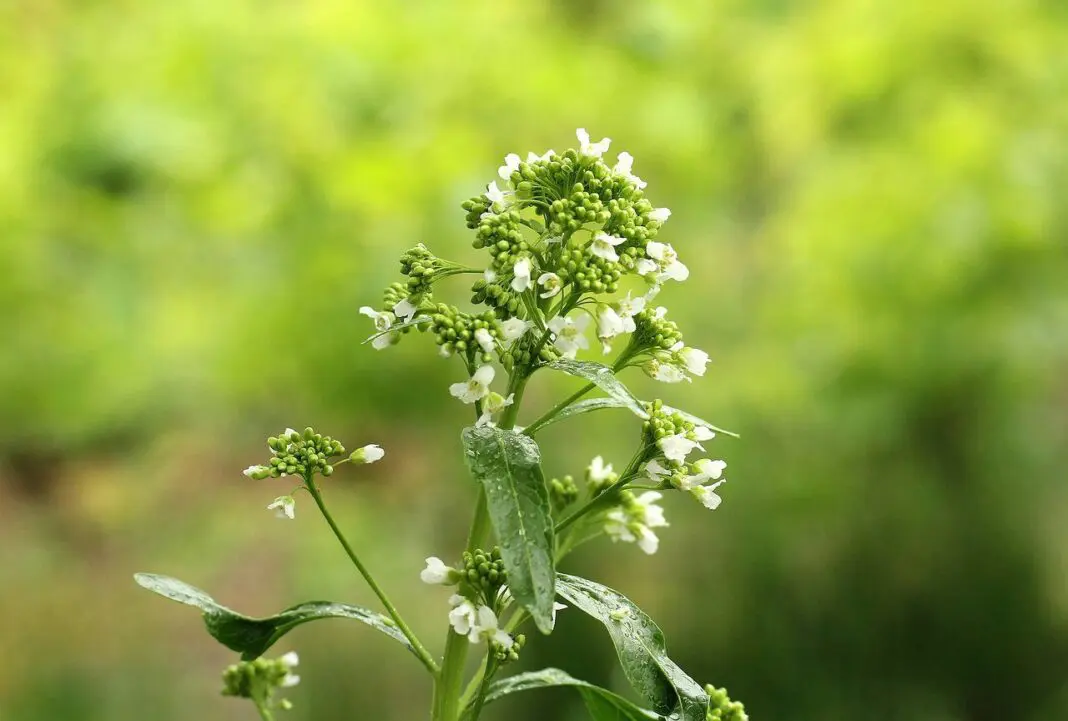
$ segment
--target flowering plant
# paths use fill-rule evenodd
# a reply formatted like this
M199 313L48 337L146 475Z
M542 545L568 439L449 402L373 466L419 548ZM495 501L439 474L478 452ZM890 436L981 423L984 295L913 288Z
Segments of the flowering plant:
M595 142L580 128L578 149L508 157L486 192L463 203L476 248L488 252L487 267L477 268L439 258L421 244L400 257L405 282L387 287L382 306L359 309L374 322L373 348L386 349L414 330L432 338L442 356L460 358L466 377L449 386L449 394L474 409L474 423L462 431L466 463L479 489L467 547L448 562L430 555L420 577L428 584L451 587L443 656L432 654L416 636L354 550L327 509L320 488L342 463L373 463L385 457L381 447L369 444L348 455L340 442L311 429L289 430L269 439L270 462L244 470L252 480L293 476L297 489L267 505L282 518L294 518L297 492L306 491L387 613L334 602L305 602L267 618L253 619L224 607L200 590L167 576L137 574L138 583L164 596L200 608L210 634L243 658L224 672L224 694L250 699L264 720L290 702L273 698L278 690L295 684L296 653L269 660L261 655L297 624L337 616L361 621L401 643L425 667L433 682L432 718L436 721L477 721L484 706L508 694L549 686L571 686L579 692L593 719L744 720L744 709L718 689L695 682L667 656L663 635L651 619L622 594L593 581L556 570L572 549L601 535L655 554L659 544L658 529L668 526L660 501L666 492L678 492L714 511L726 464L722 460L690 458L719 433L734 435L658 400L640 402L617 376L635 366L657 380L675 384L704 374L708 355L684 344L680 330L653 301L664 282L686 280L688 273L672 246L655 240L671 211L653 206L644 196L645 183L632 172L633 157L621 152L614 167L602 160L610 140ZM558 612L571 606L603 623L640 704L552 668L498 678L519 656L528 638L518 629L529 620L541 634L552 633ZM545 479L536 434L550 424L608 408L626 409L642 422L636 450L621 472L598 456L588 465L581 485L571 476ZM516 424L524 392L531 377L544 370L585 379L586 385L522 428ZM435 285L449 276L475 274L471 301L486 310L476 314L433 299ZM592 323L604 355L620 348L610 365L576 357L590 346L587 331ZM470 652L481 653L481 666L465 684L465 663ZM603 395L583 399L597 388Z

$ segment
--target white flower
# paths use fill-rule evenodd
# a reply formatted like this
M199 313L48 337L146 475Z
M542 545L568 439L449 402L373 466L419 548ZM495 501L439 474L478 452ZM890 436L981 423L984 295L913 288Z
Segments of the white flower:
M646 303L646 299L643 295L633 299L629 291L627 296L616 303L617 310L623 323L623 331L633 333L636 328L633 317L644 310Z
M682 369L670 363L663 362L655 357L645 362L642 366L643 371L650 377L656 380L667 383L676 383L684 381L690 381Z
M487 396L490 392L488 387L495 375L495 369L489 365L481 365L468 381L450 384L450 394L466 404L471 404Z
M708 426L700 425L696 425L692 432L693 439L697 441L704 441L714 439L716 434Z
M604 138L600 141L596 143L591 143L589 134L583 127L576 130L576 136L579 141L581 154L592 157L600 158L609 148L611 142L609 138Z
M285 667L287 672L280 683L280 687L285 688L296 686L300 681L300 676L289 672L299 664L299 658L296 652L290 651L279 658L280 663Z
M709 510L714 510L720 505L722 498L714 491L717 487L726 482L725 479L717 482L709 486L698 486L688 489L690 493Z
M440 558L431 556L425 559L426 567L421 571L420 576L421 580L425 583L433 585L449 585L453 574L454 570L445 564Z
M655 503L662 497L660 493L653 491L648 491L629 502L626 506L617 507L606 515L605 531L613 541L636 542L646 554L654 554L658 548L659 539L651 529L657 527L665 527L669 525L664 517L663 509Z
M701 481L708 480L716 480L721 478L723 472L727 466L726 462L722 460L713 460L704 458L694 462L694 468L698 473L692 478L700 478Z
M566 358L574 358L580 349L589 349L589 344L584 334L589 321L589 316L582 314L575 320L565 316L557 316L549 321L548 327L555 335L554 345Z
M487 329L483 328L479 328L474 331L474 338L485 353L491 353L495 348L495 343L494 339Z
M503 207L507 205L506 195L505 192L498 188L496 181L494 181L487 186L485 196L494 206Z
M709 357L707 353L699 349L688 347L684 347L676 351L676 355L690 374L698 376L703 376L705 372Z
M275 510L277 518L283 518L294 519L295 515L295 499L291 496L279 496L270 504L266 508L269 510Z
M667 208L654 208L648 215L649 219L662 224L666 222L671 215L671 211Z
M657 443L664 455L667 459L681 463L685 461L686 456L695 448L699 448L703 449L698 442L689 438L682 434L675 434L660 438Z
M453 594L449 599L449 603L453 607L448 616L450 624L455 632L460 635L467 635L473 631L477 626L477 611L474 605L466 598L457 594Z
M518 260L513 267L513 278L511 284L512 289L517 292L522 292L528 289L531 284L531 273L530 260L525 257Z
M505 164L500 167L498 171L499 176L505 181L509 181L513 173L518 170L521 160L519 154L511 153L505 156Z
M476 423L476 427L480 427L488 425L493 425L492 417L514 402L514 393L505 398L496 392L490 392L483 403L483 411Z
M647 184L637 176L632 174L633 156L628 152L624 151L618 155L618 161L613 170L632 182L639 190L645 188Z
M373 322L374 326L377 331L385 331L389 329L396 319L395 315L391 312L387 311L377 311L373 308L368 306L364 306L359 309L360 313L371 318Z
M468 640L472 643L477 643L483 640L490 642L504 649L510 649L514 642L511 636L498 626L498 619L490 607L482 605L477 608L477 625L473 627L468 635Z
M250 478L258 480L262 480L270 475L270 468L262 465L251 465L243 471L243 474Z
M608 342L610 339L624 332L624 321L614 309L609 306L605 305L599 309L597 317L598 325L598 337L602 342L603 346L607 348L606 353L610 351L610 346Z
M354 451L349 458L351 462L355 463L370 464L375 462L384 457L386 451L376 444L368 444Z
M533 326L530 322L521 319L517 317L513 317L501 323L503 338L508 341L514 341L518 339L528 331Z
M484 278L487 283L492 283L496 281L496 273L491 269L487 268L483 273Z
M548 298L553 297L561 291L562 285L560 277L556 274L551 272L545 272L537 280L538 284L546 290L540 294L540 298Z
M396 303L393 307L393 312L396 314L397 318L402 318L406 321L410 321L418 310L417 306L411 302L411 298L406 298Z
M638 275L644 276L659 272L660 268L659 264L654 260L647 258L643 258L638 260L635 266L635 269Z
M655 483L660 483L667 477L672 476L672 471L662 466L655 458L645 463L644 470L648 479Z
M608 482L613 474L613 466L610 464L605 464L601 455L592 459L587 469L586 479L589 483L600 484Z
M678 260L677 254L671 245L651 240L647 245L646 250L647 255L657 263L661 272L661 277L679 281L687 280L689 273L688 268Z
M590 247L590 252L595 255L610 261L618 261L619 257L614 247L624 242L625 238L610 235L602 231L597 233L594 237Z
M552 149L548 149L541 157L532 152L528 152L527 163L530 164L543 161L549 161L556 152Z

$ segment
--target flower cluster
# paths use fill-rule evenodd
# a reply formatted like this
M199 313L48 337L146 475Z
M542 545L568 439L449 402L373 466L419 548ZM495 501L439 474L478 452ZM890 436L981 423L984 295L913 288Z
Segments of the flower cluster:
M704 688L709 697L709 706L705 721L749 721L743 703L730 700L725 689L719 689L708 683Z
M636 497L631 491L624 490L620 494L621 504L607 513L604 530L613 541L636 542L641 550L650 555L658 551L659 539L652 528L669 526L664 516L663 508L655 503L663 496L657 491L647 491Z
M261 657L251 661L244 661L227 667L223 673L223 695L251 699L262 709L270 709L273 704L273 696L277 690L294 686L299 683L300 678L291 672L298 664L299 660L296 652L289 652L276 659L270 660ZM284 699L277 704L287 711L292 705Z

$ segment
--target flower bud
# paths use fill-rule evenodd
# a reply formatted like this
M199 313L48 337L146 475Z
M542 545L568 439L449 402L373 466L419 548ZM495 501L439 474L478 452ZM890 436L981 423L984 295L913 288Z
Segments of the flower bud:
M354 463L363 464L371 464L381 459L385 454L384 450L376 444L369 444L356 450L350 455L349 460Z

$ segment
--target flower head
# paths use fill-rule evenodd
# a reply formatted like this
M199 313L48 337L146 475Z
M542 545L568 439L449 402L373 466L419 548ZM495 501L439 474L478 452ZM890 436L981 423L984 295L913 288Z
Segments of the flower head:
M651 358L642 365L643 371L650 377L656 380L667 383L676 383L690 380L683 371L682 369L672 363L663 361L657 358Z
M271 469L268 467L260 465L253 465L246 468L243 472L244 475L255 480L261 480L270 476Z
M686 457L690 452L696 448L701 448L700 444L696 441L689 438L683 434L674 434L660 438L657 443L666 458L679 463L685 462Z
M507 204L506 193L499 188L498 187L496 181L489 183L486 191L485 196L492 204L498 208L504 208Z
M489 386L495 375L495 369L489 365L481 365L468 381L450 384L450 394L466 404L474 403L486 397L489 393Z
M596 484L602 484L611 480L614 476L612 464L605 464L602 456L596 456L591 461L587 469L586 478L588 482Z
M580 349L584 350L589 348L589 344L584 334L589 322L589 317L585 315L579 315L576 320L566 316L557 316L549 321L548 326L555 336L554 343L555 347L567 358L574 358Z
M498 173L502 180L509 181L513 173L518 170L521 160L519 154L511 153L505 156L505 163L499 168Z
M634 184L636 188L640 190L645 188L647 184L638 177L632 173L633 157L630 153L625 151L618 154L618 161L613 170L618 174L623 176Z
M300 682L300 677L289 672L299 664L299 658L296 652L291 651L285 654L278 659L279 663L285 668L287 672L280 682L279 686L283 688L293 687Z
M616 336L624 332L625 328L624 321L612 306L602 305L599 309L597 314L598 328L597 334L602 343L606 353L610 352L611 348L609 341Z
M675 355L684 367L686 371L693 375L699 376L703 376L710 358L707 353L699 349L688 347L683 347L676 351Z
M412 302L411 298L404 298L393 305L393 311L397 318L403 318L406 322L411 320L418 310L417 305Z
M633 317L644 310L647 301L643 295L632 299L630 291L627 296L617 301L616 306L619 315L623 323L623 331L633 333L636 327Z
M594 237L589 247L592 254L610 261L618 261L619 257L615 247L624 242L624 238L615 236L602 232L598 232Z
M351 462L355 463L370 464L375 462L384 457L386 451L376 444L368 444L354 451L349 458Z
M656 502L662 497L660 493L653 491L648 491L637 497L626 491L622 494L623 504L606 514L605 531L613 541L636 542L644 553L651 555L658 549L659 539L651 528L668 526L662 509Z
M562 285L561 278L556 273L546 272L537 278L538 285L542 286L545 290L540 295L541 298L550 298L556 296L561 291Z
M460 635L468 635L473 629L477 627L477 610L473 603L462 595L454 594L448 599L452 609L448 615L450 624L455 632Z
M715 510L721 503L722 499L714 490L727 481L724 479L708 486L696 486L688 490L691 494L696 499L709 510Z
M506 407L513 404L514 400L514 393L505 398L501 394L491 391L483 402L483 411L475 425L478 427L489 425L493 425L492 417L500 412Z
M289 495L278 497L266 507L269 510L275 510L277 518L283 518L294 519L295 515L295 499Z
M446 565L440 558L431 556L425 559L426 567L421 571L420 576L421 580L425 583L433 585L451 585L456 582L456 579L459 574L457 570Z
M517 317L513 317L501 323L503 338L507 341L514 341L518 339L528 331L533 326L530 322L521 319Z
M527 161L528 164L532 164L538 162L542 162L549 161L555 153L554 149L550 149L540 156L532 152L528 152Z
M646 254L657 263L662 278L670 279L678 281L685 281L689 274L688 268L678 260L678 256L671 245L651 240L646 247Z
M531 284L531 267L529 258L524 257L519 259L515 264L513 268L513 278L511 284L512 289L517 292L522 292L528 289Z
M605 138L595 143L591 143L591 139L587 131L583 127L576 130L576 136L580 144L580 153L586 156L600 158L609 148L611 142L610 138Z
M490 353L496 348L495 340L488 330L484 328L477 328L474 332L473 337L485 353Z
M661 224L666 222L671 215L671 211L667 208L654 208L648 215L650 219Z

